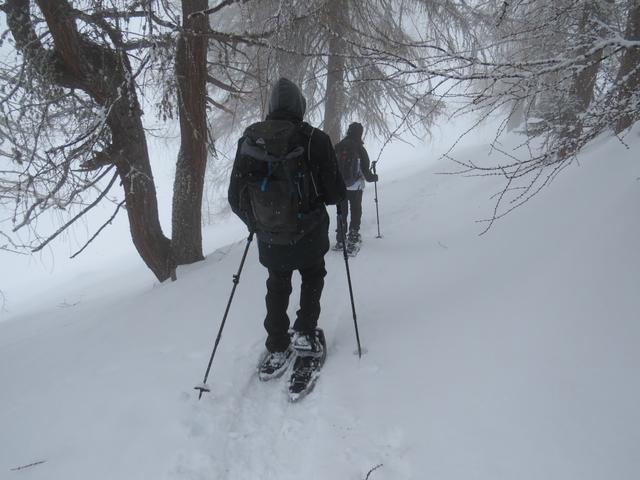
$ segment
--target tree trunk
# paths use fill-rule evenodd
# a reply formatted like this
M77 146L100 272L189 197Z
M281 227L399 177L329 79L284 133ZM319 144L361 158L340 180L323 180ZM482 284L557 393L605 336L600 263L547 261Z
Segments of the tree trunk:
M79 33L68 0L37 0L53 39L53 50L48 50L38 41L34 41L34 29L31 23L29 0L8 0L5 6L11 31L26 60L35 63L36 69L48 75L51 81L63 87L80 89L90 95L97 104L110 107L106 121L111 131L111 143L106 150L111 163L115 164L125 192L125 200L133 243L145 263L161 282L170 277L174 269L169 240L163 234L159 221L155 186L150 166L145 134L141 119L142 114L132 79L132 70L126 53L93 43Z
M577 112L583 112L588 109L592 101L598 73L600 69L600 64L603 54L603 49L598 49L586 58L583 69L575 75L574 82L573 91L576 101L576 108ZM585 4L584 11L584 15L580 26L582 38L592 37L594 41L603 38L607 33L607 29L601 25L606 24L611 16L611 12L614 2L613 0L608 0L602 1L594 0ZM587 44L579 50L579 55L585 55L591 48L591 44Z
M569 99L571 103L563 121L564 129L562 136L563 145L559 154L563 159L576 151L578 144L578 140L583 130L580 114L586 112L592 102L597 78L600 68L603 55L603 49L599 49L586 56L579 71L575 74L569 94ZM601 25L606 23L610 15L614 0L592 0L585 3L582 17L579 27L579 38L584 44L578 49L577 56L584 56L590 51L595 41L606 35L607 29Z
M175 265L171 252L171 241L163 235L159 219L155 185L150 164L145 134L141 118L141 112L138 107L133 115L128 100L119 100L111 111L108 121L112 134L114 148L120 151L121 158L116 164L125 194L126 207L132 239L135 246L142 259L160 281L166 280L174 275Z
M327 65L327 76L324 119L324 130L330 137L335 145L341 138L342 115L345 107L345 95L344 78L345 60L344 56L345 50L345 43L342 37L345 23L348 17L347 9L347 2L340 0L331 0L328 5L327 23L331 30L329 42L329 53Z
M172 244L173 254L177 264L187 264L202 260L202 203L207 154L206 91L207 69L206 65L207 49L207 37L196 33L205 33L208 29L208 15L199 15L189 18L190 14L208 9L208 0L182 0L183 27L185 31L179 36L176 55L176 71L178 87L178 100L181 135L181 145L177 161L174 188L172 220Z
M638 111L640 108L640 47L637 46L626 49L623 55L617 77L618 91L618 107L624 108L625 112L618 119L614 127L617 134L619 134L631 126L638 118ZM625 35L625 39L631 41L636 41L640 40L640 0L630 0L627 24Z

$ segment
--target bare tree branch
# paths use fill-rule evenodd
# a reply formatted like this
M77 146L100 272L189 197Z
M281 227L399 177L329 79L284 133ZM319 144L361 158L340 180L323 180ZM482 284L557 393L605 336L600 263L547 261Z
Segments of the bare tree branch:
M239 3L244 4L251 0L224 0L217 5L217 6L204 10L192 13L189 16L189 18L193 18L197 16L212 15L210 14L216 13L226 7Z
M125 200L118 203L115 210L109 219L98 229L80 249L70 256L70 260L74 258L84 251L99 235L107 226L111 224L116 217L121 207L125 204Z
M99 204L108 193L114 184L118 177L117 171L112 177L109 183L96 199L72 218L60 227L42 243L32 249L33 254L41 250L74 223L85 215L89 211Z
M369 480L371 474L375 471L383 466L383 464L378 464L369 470L365 478L365 480Z

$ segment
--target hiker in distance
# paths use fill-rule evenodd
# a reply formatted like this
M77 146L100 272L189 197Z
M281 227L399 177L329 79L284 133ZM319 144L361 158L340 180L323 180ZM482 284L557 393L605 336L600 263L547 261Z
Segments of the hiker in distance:
M290 383L290 396L309 386L316 376L314 370L320 368L326 354L323 333L317 326L321 309L320 302L326 274L324 256L329 249L329 218L325 205L336 205L345 198L345 186L338 170L334 149L329 136L322 131L303 122L306 101L297 85L285 78L280 78L272 88L266 120L249 126L240 139L231 175L228 197L231 208L257 236L260 263L268 269L265 327L267 334L266 346L267 353L259 368L259 378L264 381L282 375L292 360L296 358ZM301 276L300 305L291 336L287 309L292 288L291 282L293 270L298 270ZM303 359L301 367L297 369L298 359Z
M343 239L342 228L348 231L347 240L347 252L353 256L359 249L361 242L360 229L362 213L362 199L365 182L378 182L378 175L372 172L369 157L362 139L364 129L360 123L354 122L349 125L346 136L335 147L339 168L347 189L346 198L341 204L339 209L341 213L337 220L337 231L335 250L343 250ZM351 213L351 220L349 224L348 220L349 209Z

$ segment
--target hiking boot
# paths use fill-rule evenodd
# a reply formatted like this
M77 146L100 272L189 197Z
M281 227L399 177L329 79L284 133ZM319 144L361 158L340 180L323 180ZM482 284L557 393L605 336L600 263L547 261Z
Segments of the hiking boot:
M295 332L292 342L293 347L295 350L298 357L320 357L323 355L324 349L319 337L317 330L310 333L304 332Z
M343 251L344 245L342 241L337 241L334 246L333 249L333 250L338 251Z
M360 232L352 231L348 233L347 243L349 244L353 244L353 245L361 243L361 235L358 233Z
M286 370L292 360L294 351L290 345L285 351L268 352L265 356L259 367L258 372L259 379L262 381L267 381L281 376Z

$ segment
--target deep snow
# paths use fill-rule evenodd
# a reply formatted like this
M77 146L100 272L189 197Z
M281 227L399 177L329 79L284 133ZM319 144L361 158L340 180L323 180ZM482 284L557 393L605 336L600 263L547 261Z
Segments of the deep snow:
M254 373L264 338L262 326L265 271L258 263L255 248L251 249L209 382L213 392L198 402L193 386L200 382L244 246L244 230L232 218L207 231L211 251L205 262L179 269L179 282L157 285L131 254L61 285L15 306L9 319L0 324L0 479L279 479L363 479L372 467L383 464L369 479L635 480L640 477L640 380L636 372L640 357L640 250L638 134L629 135L630 151L614 139L598 142L537 197L480 236L477 221L491 211L491 195L501 187L496 178L468 179L433 174L447 169L447 165L420 162L420 152L402 162L384 157L380 165L380 199L383 239L376 240L373 188L366 189L362 252L351 263L361 337L368 353L358 361L342 256L329 252L321 323L327 337L330 354L314 393L298 404L287 403L283 381L261 384ZM476 144L464 153L480 158L487 148ZM298 290L294 289L290 311L295 312ZM40 461L45 462L17 471L11 469Z

